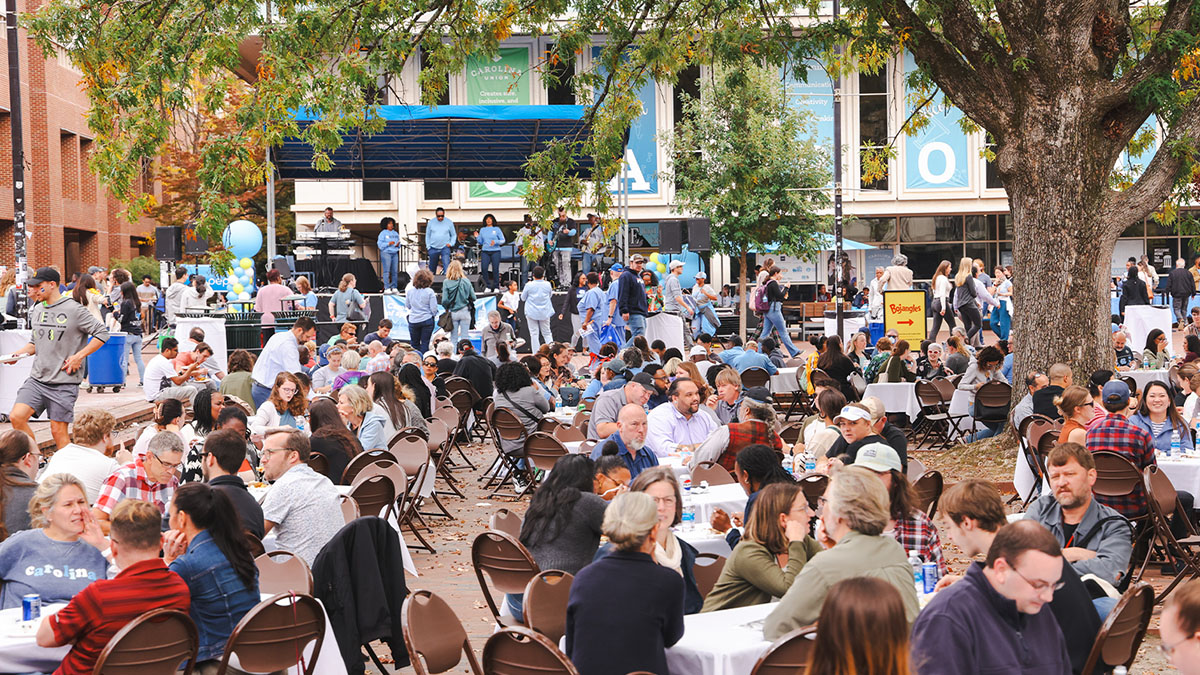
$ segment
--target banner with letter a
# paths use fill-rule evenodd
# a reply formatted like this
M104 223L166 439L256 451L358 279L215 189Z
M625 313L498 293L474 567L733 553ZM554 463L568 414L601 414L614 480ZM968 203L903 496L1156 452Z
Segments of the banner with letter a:
M919 349L920 342L926 338L926 292L921 290L906 290L902 291L884 291L884 323L885 331L896 330L900 339L908 341L912 349Z

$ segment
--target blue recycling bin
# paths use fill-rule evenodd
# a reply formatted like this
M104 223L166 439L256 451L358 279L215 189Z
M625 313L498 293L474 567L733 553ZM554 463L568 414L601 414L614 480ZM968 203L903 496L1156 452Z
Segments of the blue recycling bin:
M126 334L122 332L111 332L109 339L101 348L86 358L87 365L88 389L90 393L95 387L104 392L105 387L111 386L114 392L119 391L125 384L125 372L123 356L126 348Z
M868 324L870 333L869 340L871 345L874 345L880 338L884 337L886 332L884 322L872 322Z

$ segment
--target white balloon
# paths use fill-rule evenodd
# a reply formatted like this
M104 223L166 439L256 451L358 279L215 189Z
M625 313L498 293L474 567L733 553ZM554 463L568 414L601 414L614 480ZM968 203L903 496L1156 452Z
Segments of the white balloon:
M239 300L246 301L250 300L251 297L249 292L242 292L238 297Z

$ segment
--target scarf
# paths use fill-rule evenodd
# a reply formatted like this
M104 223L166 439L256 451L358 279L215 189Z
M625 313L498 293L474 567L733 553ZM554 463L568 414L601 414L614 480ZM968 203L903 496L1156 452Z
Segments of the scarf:
M663 542L655 542L654 559L660 565L671 569L681 576L683 575L681 567L682 551L682 547L678 545L673 532L669 532L665 539L666 547L663 546Z

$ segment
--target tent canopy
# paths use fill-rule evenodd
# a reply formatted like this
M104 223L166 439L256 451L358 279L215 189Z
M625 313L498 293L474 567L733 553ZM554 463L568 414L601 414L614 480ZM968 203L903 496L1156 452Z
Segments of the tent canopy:
M836 251L836 238L831 234L818 232L814 236L819 251ZM843 237L843 251L864 250L870 250L877 249L878 247L848 239ZM764 247L765 252L774 252L778 250L778 244L772 244Z
M299 138L289 138L272 154L280 176L285 179L321 180L436 181L517 181L526 179L525 165L531 155L544 149L554 139L586 139L591 133L590 126L583 121L585 107L573 105L455 106L416 106L393 105L378 107L378 115L386 121L384 130L374 136L356 132L343 135L343 145L331 153L332 169L324 173L311 167L312 147ZM577 157L576 175L590 176L595 163L591 157ZM301 130L317 120L304 110L294 113Z

